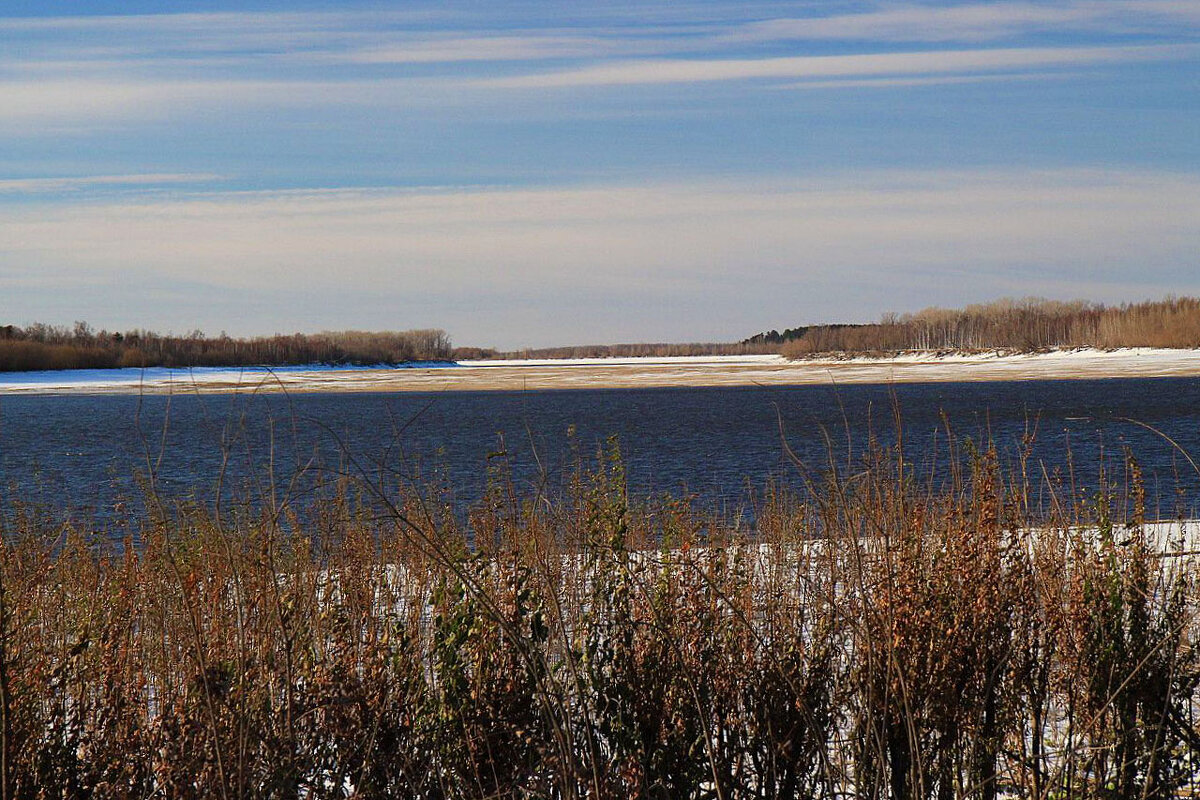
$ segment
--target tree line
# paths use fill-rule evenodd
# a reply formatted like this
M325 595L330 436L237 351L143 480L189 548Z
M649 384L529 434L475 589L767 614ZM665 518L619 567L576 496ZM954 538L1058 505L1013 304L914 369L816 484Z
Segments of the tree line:
M313 363L362 365L486 358L553 358L736 355L779 352L790 358L826 353L883 353L910 350L930 351L1035 350L1078 347L1112 348L1131 347L1200 348L1200 297L1169 297L1163 300L1111 305L1081 301L1062 302L1036 298L1008 299L956 309L930 308L911 314L886 313L878 322L866 324L823 324L768 331L733 343L647 343L553 347L504 352L488 348L454 348L445 330L435 329L377 332L345 331L235 338L223 333L212 338L197 330L181 336L139 329L113 333L79 321L71 327L35 323L24 327L0 325L0 372L94 368L292 365Z
M604 345L583 345L525 349L500 353L490 350L483 357L522 359L549 359L671 357L757 354L778 352L778 345L748 340L743 342L721 343L635 343Z
M454 354L447 332L435 329L380 332L344 331L237 338L222 334L212 338L197 330L184 335L165 335L141 329L119 332L93 329L87 322L77 322L72 328L37 323L24 327L0 325L0 371L20 371L126 367L279 366L315 363L364 365L449 360Z
M1062 302L1036 298L1008 299L956 309L930 308L911 314L885 314L877 323L858 325L836 324L801 327L783 332L771 331L746 340L746 344L777 343L784 356L797 357L822 353L855 353L952 350L957 351L999 350L1032 351L1060 348L1091 347L1105 349L1127 347L1200 348L1200 297L1169 297L1163 300L1111 305L1081 301Z

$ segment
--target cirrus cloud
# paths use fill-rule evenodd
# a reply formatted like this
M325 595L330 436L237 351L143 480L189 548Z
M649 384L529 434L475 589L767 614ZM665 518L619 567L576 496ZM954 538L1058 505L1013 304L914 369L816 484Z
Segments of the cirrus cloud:
M67 286L203 285L232 301L283 292L322 305L334 318L379 323L383 306L453 330L459 341L507 345L577 339L564 324L595 337L621 319L619 309L661 303L665 313L620 323L623 337L658 340L731 337L770 319L798 322L861 317L863 307L918 307L931 302L967 302L1001 293L1107 297L1130 292L1199 290L1192 256L1200 247L1200 176L1141 171L988 171L882 172L855 178L770 182L691 182L633 186L297 192L199 193L165 202L99 200L49 208L9 207L0 224L0 286L35 318ZM215 305L193 324L235 330L247 324ZM132 291L102 322L122 315L153 316ZM529 308L572 309L570 322L531 323ZM487 326L473 308L490 307ZM495 306L499 297L512 309L507 316Z

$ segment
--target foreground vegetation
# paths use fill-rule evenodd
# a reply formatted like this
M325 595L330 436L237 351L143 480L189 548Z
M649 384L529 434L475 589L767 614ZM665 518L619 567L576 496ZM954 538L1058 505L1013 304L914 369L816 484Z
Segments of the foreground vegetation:
M945 798L1174 797L1194 790L1200 775L1200 735L1195 728L1200 672L1197 565L1187 554L1167 554L1146 532L1138 468L1131 459L1112 482L1129 488L1082 498L1053 479L1030 485L1032 463L1002 473L992 452L966 458L943 485L923 482L891 452L879 452L813 479L806 500L771 489L755 504L755 530L679 499L633 505L614 453L575 473L560 496L522 496L498 468L483 502L465 515L451 513L436 494L354 480L301 515L264 500L252 514L158 507L93 528L53 522L28 509L6 509L0 563L0 792L13 797L242 797Z
M82 321L70 329L38 324L22 328L11 325L0 326L0 372L127 367L172 367L331 364L396 364L404 362L450 360L453 351L446 333L440 330L419 330L391 332L344 331L238 339L227 336L209 337L198 331L184 336L163 335L143 330L120 332L96 331Z
M1060 302L1033 298L1019 301L1005 300L958 309L930 308L915 314L884 316L879 323L860 325L817 325L760 334L747 340L746 344L774 344L784 355L795 358L824 353L886 353L906 350L937 351L1007 350L1032 351L1058 348L1110 348L1135 347L1200 348L1200 298L1170 298L1166 300L1110 306L1082 301Z

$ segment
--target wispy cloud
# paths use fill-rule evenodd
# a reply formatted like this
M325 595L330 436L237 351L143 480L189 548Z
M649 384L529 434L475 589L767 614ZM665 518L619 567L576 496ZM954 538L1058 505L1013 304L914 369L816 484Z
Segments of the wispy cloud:
M0 179L0 194L35 194L55 192L64 192L100 188L122 188L206 183L221 180L223 176L210 173L141 173L122 175L102 175Z
M36 315L36 290L28 282L45 268L53 280L193 282L200 276L214 290L249 296L287 286L335 302L350 287L369 287L378 301L407 309L419 300L425 314L474 341L490 341L464 307L500 296L525 302L509 319L492 318L497 330L520 331L530 302L551 310L580 297L659 298L679 314L629 325L622 334L659 338L731 333L711 328L697 331L697 319L721 320L736 309L740 326L755 314L799 320L855 313L854 308L973 300L996 293L1039 292L1072 280L1082 295L1125 284L1135 264L1146 293L1158 289L1143 277L1157 271L1171 290L1199 290L1192 256L1200 247L1200 175L1136 171L991 171L873 174L851 179L762 183L702 182L564 189L530 189L218 194L160 202L116 201L48 208L8 207L0 220L0 263L25 267L0 274L0 286L20 280L25 304ZM573 324L601 336L612 315L582 308ZM208 327L236 327L215 308ZM824 298L820 305L802 305L814 292ZM348 319L357 313L350 305L338 310ZM1192 275L1191 286L1180 286L1181 275Z
M416 0L399 10L351 10L322 0L328 11L185 14L0 20L0 241L0 297L34 317L81 304L124 309L131 324L153 324L151 301L128 286L156 286L159 298L210 314L188 324L235 329L269 307L294 315L285 327L312 325L394 325L398 308L482 344L525 331L535 340L732 336L759 328L765 316L790 324L817 317L852 317L857 309L1044 291L1127 299L1130 292L1194 291L1200 192L1192 110L1200 51L1200 4L1193 0L1025 0L937 2L718 0L679 4L447 4ZM558 183L559 188L276 191L277 187L374 183ZM1111 165L1107 172L1031 171L1027 164ZM955 84L1002 81L1005 91L956 91ZM918 168L903 174L871 171L889 162ZM997 165L994 170L946 171L947 165ZM791 89L847 92L830 98ZM769 186L751 176L783 175ZM810 177L826 167L840 176Z
M419 104L422 95L447 105L463 101L465 89L530 89L694 83L760 79L889 78L871 85L901 87L905 78L1081 68L1113 63L1196 58L1195 23L1200 22L1200 3L1169 0L1080 0L1043 3L1016 2L941 6L883 4L844 14L841 5L812 5L804 18L780 16L775 6L765 18L748 23L729 12L698 23L682 10L643 26L620 24L618 12L545 22L518 14L515 19L432 8L402 11L263 12L0 19L0 127L147 118L226 103L234 107L284 105L334 106L344 103ZM1134 31L1153 31L1159 39L1136 44L1085 37L1066 46L946 47L949 42L976 43L1039 33L1081 29L1119 37ZM804 53L813 44L834 41L865 52L832 54ZM553 69L533 69L546 60L556 62Z
M482 80L479 85L497 88L552 88L705 82L773 78L818 78L849 76L928 74L1075 66L1119 62L1168 60L1194 57L1200 53L1200 44L1109 47L1007 48L822 56L804 56L746 59L643 60Z
M1076 72L1056 71L1052 73L1039 72L985 73L923 77L893 77L855 79L843 78L828 80L804 80L780 84L774 88L783 89L826 90L843 90L849 88L874 88L887 89L928 87L982 83L1000 83L1024 81L1042 81L1054 79L1065 79L1079 77L1080 73Z
M1008 2L941 5L877 3L845 13L841 4L810 4L802 17L780 14L795 5L779 4L745 12L760 17L752 22L741 21L733 11L714 4L700 22L686 7L635 26L616 7L604 13L557 19L541 15L461 13L450 8L398 11L246 12L19 18L0 18L0 38L20 39L21 47L12 49L3 61L51 68L57 62L89 61L104 65L157 63L181 66L209 63L219 66L232 58L244 65L283 66L304 62L323 64L438 64L627 57L730 55L746 45L855 41L882 43L977 43L1045 33L1116 37L1140 34L1187 40L1189 28L1200 23L1200 6L1190 0L1077 0L1073 2Z
M68 78L53 80L18 80L0 81L0 129L21 127L33 123L77 120L92 123L127 117L140 118L164 114L172 108L193 107L207 103L238 101L255 88L262 89L262 85L244 82L216 82L165 80L107 80L92 78Z
M346 80L333 79L277 80L234 77L190 80L116 77L107 80L91 77L75 78L0 80L0 132L36 133L39 125L67 124L88 128L113 122L178 120L214 112L291 108L330 109L348 105L415 106L423 104L452 105L464 98L445 96L446 86L427 79L399 79L393 78Z
M885 4L855 13L814 16L803 18L776 18L748 24L731 33L731 37L757 41L798 40L860 40L902 42L984 41L1045 32L1082 32L1116 34L1180 32L1180 26L1200 23L1200 5L1188 0L1085 0L1081 2L1008 2L934 6L913 4Z
M542 36L506 36L428 37L383 43L346 52L327 53L324 57L327 61L372 64L393 64L444 63L486 61L531 61L549 59L586 58L621 50L618 43L591 36L546 35Z

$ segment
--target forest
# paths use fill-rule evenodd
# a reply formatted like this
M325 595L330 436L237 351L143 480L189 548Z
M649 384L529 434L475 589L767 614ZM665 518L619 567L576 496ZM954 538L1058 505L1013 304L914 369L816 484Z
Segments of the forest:
M389 332L346 331L267 336L253 338L209 337L197 330L185 335L164 335L144 330L114 332L95 330L84 321L69 328L36 323L23 328L12 325L0 326L0 371L24 371L130 367L175 367L325 364L352 365L394 364L421 361L448 361L452 356L452 346L446 332L436 329Z
M1127 347L1200 348L1200 297L1171 297L1161 300L1108 306L1081 300L1066 302L1034 298L1018 300L1007 299L958 309L929 308L913 314L885 314L878 323L859 325L833 324L807 326L782 332L769 331L746 340L746 344L776 343L784 355L795 358L813 354L838 353L885 353L909 350L932 351L976 351L983 350L1034 351L1060 348L1094 348L1107 349Z
M885 313L878 322L865 324L830 323L767 331L734 343L640 343L546 347L507 351L481 347L454 347L447 333L439 329L374 332L347 330L237 338L226 335L208 336L198 330L180 336L138 329L122 332L99 331L83 321L71 327L34 323L27 326L0 325L0 372L124 367L279 366L314 364L345 365L384 365L461 359L651 357L781 353L790 358L829 354L885 354L903 351L993 351L1026 352L1065 348L1115 349L1125 347L1200 348L1200 297L1170 297L1161 300L1112 305L1083 301L1055 301L1038 298L1006 299L954 309L934 307L908 314Z

